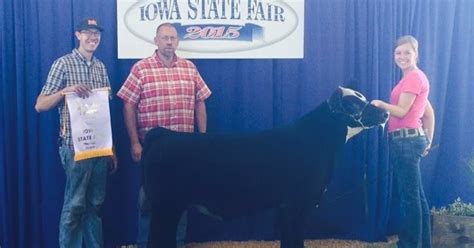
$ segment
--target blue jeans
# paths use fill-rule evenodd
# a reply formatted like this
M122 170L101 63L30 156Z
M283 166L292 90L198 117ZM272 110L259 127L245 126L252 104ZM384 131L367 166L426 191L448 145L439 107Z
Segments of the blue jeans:
M83 239L86 247L103 247L102 226L102 221L99 215L99 211L105 197L106 182L108 167L108 158L102 157L83 160L74 162L74 151L67 146L62 145L59 149L60 156L66 176L66 183L64 195L64 201L60 220L59 235L59 243L60 247L69 248L81 248Z
M151 207L150 203L147 198L143 187L140 187L139 195L138 228L138 234L137 240L138 248L146 248L148 239L151 221ZM185 247L185 241L187 225L187 210L182 215L178 224L177 228L176 239L178 248Z
M397 182L400 199L400 208L401 212L400 229L398 233L399 239L397 246L400 248L431 248L430 213L423 189L420 170L420 163L423 152L427 144L426 136L418 136L416 137L390 139L390 161L394 174L394 179Z

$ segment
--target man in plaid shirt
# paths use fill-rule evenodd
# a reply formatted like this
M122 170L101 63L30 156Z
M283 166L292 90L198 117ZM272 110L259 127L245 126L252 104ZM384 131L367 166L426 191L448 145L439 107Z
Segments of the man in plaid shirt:
M201 77L194 64L190 61L176 56L175 52L179 42L176 28L171 23L163 23L157 27L154 42L158 48L153 55L137 62L132 68L130 74L117 94L124 102L124 117L131 144L131 153L133 160L137 162L141 160L142 145L146 132L153 128L158 126L181 132L194 132L196 122L197 131L204 133L207 127L207 118L205 101L212 93ZM138 243L140 247L146 247L149 232L151 211L142 186L140 190L139 205L139 218ZM183 245L187 220L185 212L178 227L177 241Z
M107 71L104 64L93 55L100 42L102 29L94 18L83 20L76 28L75 35L79 42L79 47L70 53L56 60L51 67L46 83L37 99L35 109L39 112L47 111L57 106L59 111L61 128L60 132L61 144L59 151L66 176L66 183L63 206L60 220L59 243L60 247L73 248L81 248L83 240L87 247L103 247L102 228L102 221L98 214L101 205L105 197L105 188L110 157L100 157L77 161L74 161L74 150L71 132L71 123L69 113L64 100L65 94L73 92L83 98L88 97L92 89L106 87L110 87ZM116 170L117 162L114 155L112 159L112 170Z

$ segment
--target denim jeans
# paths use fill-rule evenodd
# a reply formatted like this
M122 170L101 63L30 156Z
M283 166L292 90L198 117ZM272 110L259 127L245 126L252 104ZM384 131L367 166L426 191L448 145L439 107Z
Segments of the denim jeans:
M420 163L423 152L427 144L426 136L418 136L416 137L390 139L390 162L394 172L394 178L398 185L398 190L400 198L400 208L401 212L400 229L398 233L399 239L397 246L400 248L431 248L430 213L423 189L420 170Z
M148 239L151 221L151 207L150 203L147 198L143 187L141 187L139 193L139 204L138 209L139 207L138 220L138 234L137 240L138 248L146 248ZM178 248L185 248L185 243L187 224L187 210L182 215L179 221L177 228L176 239Z
M108 158L102 157L83 160L74 162L74 151L67 146L62 145L59 149L60 156L66 176L66 183L64 195L64 201L60 220L59 235L59 243L60 247L69 248L81 248L83 240L87 247L103 247L102 226L102 221L99 212L101 206L104 200L108 167Z

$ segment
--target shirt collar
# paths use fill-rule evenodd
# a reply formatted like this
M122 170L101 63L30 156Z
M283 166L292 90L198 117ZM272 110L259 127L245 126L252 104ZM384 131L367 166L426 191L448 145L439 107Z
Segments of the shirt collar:
M164 67L168 67L161 59L159 55L158 54L158 49L156 49L154 55L155 60L162 66ZM178 61L178 58L176 54L174 54L172 62L171 62L169 67L175 67Z
M95 56L92 56L92 58L89 64L88 60L79 52L80 51L76 48L74 49L73 49L72 53L76 56L78 56L85 64L90 65L94 64L96 61L96 60Z

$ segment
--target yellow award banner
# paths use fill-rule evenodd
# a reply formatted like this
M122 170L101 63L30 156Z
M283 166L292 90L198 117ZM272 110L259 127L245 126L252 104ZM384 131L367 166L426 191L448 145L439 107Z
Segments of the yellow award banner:
M113 154L112 147L112 136L109 105L109 88L100 88L92 90L92 93L86 98L81 98L74 93L70 93L65 96L67 106L69 111L71 122L71 130L75 153L74 160L77 161L95 157L110 156Z

